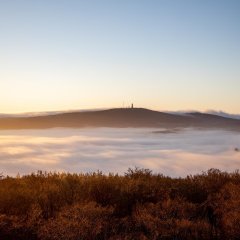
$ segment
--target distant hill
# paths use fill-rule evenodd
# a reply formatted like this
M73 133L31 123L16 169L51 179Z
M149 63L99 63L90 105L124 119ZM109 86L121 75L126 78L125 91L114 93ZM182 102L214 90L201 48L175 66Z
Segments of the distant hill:
M207 112L214 115L216 115L228 118L236 119L240 119L240 115L238 114L230 114L222 111L218 111L210 110Z
M87 127L120 127L124 128L129 127L176 128L189 127L219 129L236 130L240 130L240 120L207 113L194 112L185 114L179 114L160 112L142 108L115 108L117 109L102 110L79 112L73 112L59 113L41 116L7 117L0 118L0 129L38 129L60 127L80 128Z

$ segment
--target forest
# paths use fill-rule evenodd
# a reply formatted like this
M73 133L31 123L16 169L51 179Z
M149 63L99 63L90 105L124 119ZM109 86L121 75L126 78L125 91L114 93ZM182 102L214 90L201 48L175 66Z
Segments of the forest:
M240 239L240 175L238 171L231 173L213 169L194 175L190 175L184 178L172 178L159 174L154 173L148 169L129 169L124 175L112 174L107 175L100 172L73 174L68 173L46 172L39 171L28 175L12 177L0 174L0 240L92 240L96 239L123 240L137 239L166 240L206 240L219 239L235 240Z

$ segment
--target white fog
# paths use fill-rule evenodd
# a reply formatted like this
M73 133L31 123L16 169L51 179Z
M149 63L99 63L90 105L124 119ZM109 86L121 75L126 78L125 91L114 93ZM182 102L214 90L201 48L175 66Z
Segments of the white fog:
M173 177L184 176L191 174L200 173L211 168L217 168L221 170L232 171L240 168L240 152L236 150L240 147L240 133L221 131L214 131L186 129L173 131L167 131L159 129L150 129L142 128L140 129L128 128L117 129L109 128L73 129L55 128L57 129L35 130L0 131L0 174L14 176L18 174L28 174L37 170L73 172L91 172L99 170L105 173L112 172L122 174L130 167L149 168L155 173L162 173Z

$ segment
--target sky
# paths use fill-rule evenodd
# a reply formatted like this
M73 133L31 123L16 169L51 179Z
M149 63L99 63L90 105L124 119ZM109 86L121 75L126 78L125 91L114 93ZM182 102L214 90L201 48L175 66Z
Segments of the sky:
M231 113L240 114L240 0L203 0L199 1L191 0L92 0L85 1L75 0L43 0L39 1L25 0L0 0L0 113L8 113L31 112L120 107L127 106L133 103L137 107L144 107L157 110L196 110L203 111L211 109L225 111Z

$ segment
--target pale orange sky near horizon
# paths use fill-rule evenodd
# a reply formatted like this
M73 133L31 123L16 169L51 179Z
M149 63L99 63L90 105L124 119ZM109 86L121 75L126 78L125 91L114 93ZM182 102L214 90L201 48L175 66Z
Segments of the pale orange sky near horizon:
M172 111L185 110L190 110L205 111L210 110L223 111L238 114L240 113L239 100L239 95L235 93L224 93L224 89L218 89L213 93L214 90L210 88L208 90L199 85L198 88L190 87L188 91L183 90L184 86L176 86L171 89L171 85L162 89L158 87L150 86L142 86L136 82L136 87L122 86L116 82L109 89L105 89L108 83L91 87L91 85L83 84L84 88L81 90L81 83L74 85L63 84L58 86L53 84L41 85L40 81L36 85L36 82L21 84L25 81L18 81L19 85L13 88L9 81L7 84L0 82L1 93L0 98L0 113L13 113L34 112L57 111L103 108L117 108L130 106L133 102L135 107L141 107L156 110ZM65 83L69 82L66 79Z

